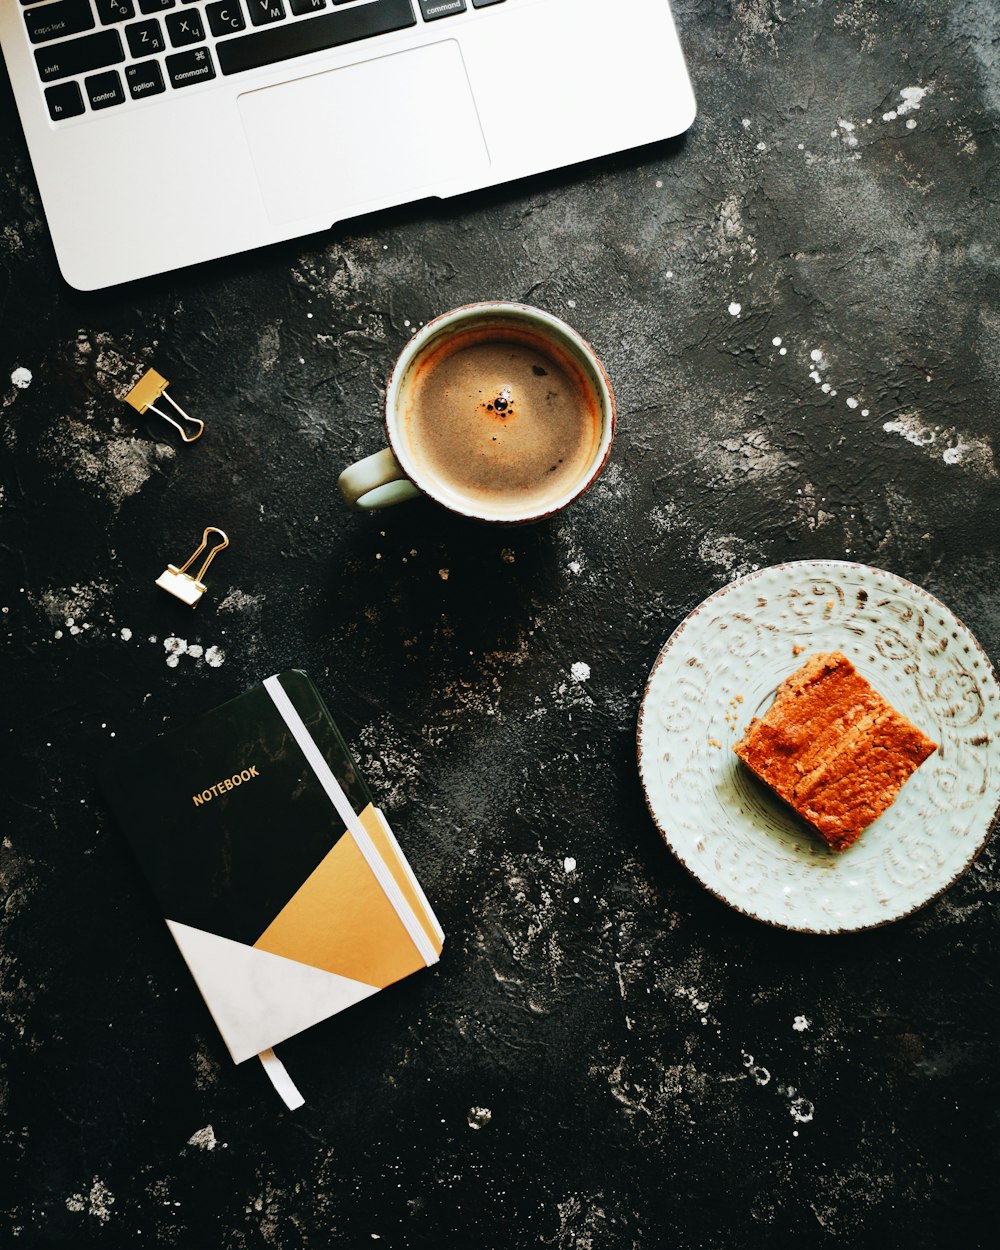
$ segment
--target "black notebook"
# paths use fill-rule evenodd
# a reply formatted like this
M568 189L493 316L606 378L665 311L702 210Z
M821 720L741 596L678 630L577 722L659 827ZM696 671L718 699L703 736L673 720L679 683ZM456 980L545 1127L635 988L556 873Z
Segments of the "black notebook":
M105 780L110 803L147 877L172 934L236 1063L269 1051L278 1042L377 992L381 988L439 959L444 935L386 820L377 806L318 691L305 673L290 669L118 762Z

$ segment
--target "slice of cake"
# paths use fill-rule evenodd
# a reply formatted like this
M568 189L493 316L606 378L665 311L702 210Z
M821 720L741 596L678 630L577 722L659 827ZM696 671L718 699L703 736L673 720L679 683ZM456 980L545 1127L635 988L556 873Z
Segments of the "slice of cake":
M734 750L748 767L818 832L831 849L840 852L855 842L865 828L893 803L903 784L938 746L892 707L867 682L842 653L815 654L781 684L765 716L753 719Z

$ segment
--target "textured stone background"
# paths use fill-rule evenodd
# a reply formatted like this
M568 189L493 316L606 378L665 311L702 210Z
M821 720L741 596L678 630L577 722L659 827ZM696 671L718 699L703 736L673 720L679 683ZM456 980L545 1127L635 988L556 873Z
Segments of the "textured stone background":
M205 1248L536 1247L587 1250L800 1246L981 1246L994 1230L998 1127L996 849L935 905L881 932L821 940L765 929L712 900L671 859L646 814L633 763L637 699L659 647L688 610L738 573L791 557L844 556L896 570L941 597L1000 658L1000 490L993 442L1000 401L1000 10L987 0L675 0L701 113L688 138L455 202L419 204L286 245L96 296L71 292L58 277L6 81L0 88L0 493L4 735L0 939L0 1245ZM380 795L449 934L443 963L281 1048L308 1106L285 1115L256 1064L233 1069L96 792L95 769L122 747L294 663L314 675ZM380 445L380 386L411 329L449 307L485 296L527 300L567 317L598 347L617 386L622 424L612 463L595 491L549 526L504 532L464 524L423 503L373 519L346 515L332 488L339 467ZM195 448L182 447L108 396L119 356L152 360L210 429ZM185 556L208 522L232 534L196 615L152 587L165 562Z

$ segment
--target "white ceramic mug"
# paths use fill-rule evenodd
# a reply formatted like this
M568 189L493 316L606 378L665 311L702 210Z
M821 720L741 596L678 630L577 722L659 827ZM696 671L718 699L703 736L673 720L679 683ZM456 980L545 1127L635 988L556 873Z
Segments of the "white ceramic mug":
M355 511L373 511L425 495L452 511L479 520L516 524L540 520L564 508L591 486L608 459L615 431L615 402L611 384L603 365L589 344L569 325L545 311L517 303L489 302L460 307L433 320L412 336L395 364L386 390L385 419L388 447L346 468L337 482L346 504ZM504 327L522 330L572 360L595 399L600 418L600 430L593 455L578 476L556 497L512 511L509 503L498 511L469 496L451 483L435 477L414 460L401 419L409 386L419 364L442 346L443 339L471 330L488 329L495 325L501 338Z

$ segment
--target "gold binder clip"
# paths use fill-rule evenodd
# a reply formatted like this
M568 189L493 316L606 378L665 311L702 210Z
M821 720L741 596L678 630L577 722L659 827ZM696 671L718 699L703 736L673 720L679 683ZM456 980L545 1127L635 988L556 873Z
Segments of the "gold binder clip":
M124 396L124 401L141 414L145 414L147 410L151 410L176 429L184 442L189 443L198 440L204 429L204 422L190 416L166 393L169 382L157 372L150 367L139 379ZM182 425L170 415L155 406L155 401L163 397L189 426L196 427L195 432L189 434Z
M229 540L225 532L217 527L209 526L204 531L201 543L181 568L170 564L157 580L155 584L188 605L193 606L198 602L207 589L202 580L206 571L217 553L229 545ZM211 548L196 576L192 577L186 571L208 546L208 536L212 533L220 535L222 540Z

